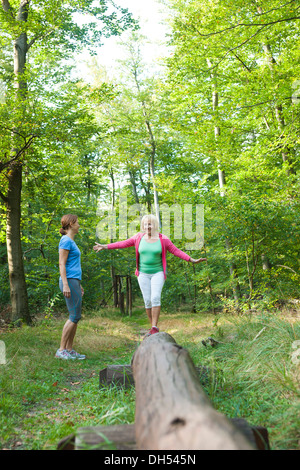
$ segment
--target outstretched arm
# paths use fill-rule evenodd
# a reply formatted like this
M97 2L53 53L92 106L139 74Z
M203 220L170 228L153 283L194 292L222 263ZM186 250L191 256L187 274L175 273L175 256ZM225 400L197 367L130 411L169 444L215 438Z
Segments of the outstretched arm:
M168 239L167 242L166 246L168 251L172 253L174 255L189 262L191 262L195 264L199 263L203 261L207 261L207 258L203 258L195 259L192 258L184 252L179 249Z
M118 249L127 248L133 246L134 246L134 237L130 237L132 238L118 242L107 244L102 244L96 243L96 245L92 248L97 252L103 249Z
M195 264L205 261L207 261L207 258L202 258L196 259L190 258L190 259L189 261Z

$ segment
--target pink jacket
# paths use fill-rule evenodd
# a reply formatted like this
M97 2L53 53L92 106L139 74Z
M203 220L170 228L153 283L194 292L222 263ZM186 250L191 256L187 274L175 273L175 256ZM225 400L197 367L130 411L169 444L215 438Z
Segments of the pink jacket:
M162 248L162 262L165 279L166 277L166 268L167 264L166 259L166 252L168 251L174 255L184 260L189 261L191 257L176 247L171 241L168 237L160 233L159 232L159 237L161 242ZM139 273L138 269L139 267L139 254L138 250L141 239L144 235L144 233L140 232L132 237L126 240L109 244L107 246L108 249L118 249L127 248L135 245L136 259L136 269L135 273L138 277Z

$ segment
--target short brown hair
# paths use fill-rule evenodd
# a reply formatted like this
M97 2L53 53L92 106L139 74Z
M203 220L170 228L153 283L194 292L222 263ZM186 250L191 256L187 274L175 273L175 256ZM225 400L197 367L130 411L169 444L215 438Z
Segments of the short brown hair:
M63 236L64 235L68 232L66 232L70 227L70 225L76 223L76 222L78 219L77 215L71 214L65 214L67 215L63 215L61 219L61 225L60 232Z

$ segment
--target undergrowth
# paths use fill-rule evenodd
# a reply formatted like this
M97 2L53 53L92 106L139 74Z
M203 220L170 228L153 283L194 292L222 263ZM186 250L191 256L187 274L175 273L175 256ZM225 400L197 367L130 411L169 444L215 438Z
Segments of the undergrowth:
M135 387L126 389L115 386L99 386L99 372L109 364L130 364L133 353L143 339L143 330L148 327L146 318L142 310L134 309L132 317L122 316L114 309L86 312L79 326L75 340L75 348L88 356L85 361L63 361L53 358L57 349L64 320L54 317L39 320L33 327L24 327L3 331L0 339L6 344L6 364L0 365L0 449L55 449L60 440L83 426L122 424L134 422L135 402ZM299 375L300 360L297 355L297 343L300 339L300 327L295 318L284 318L278 314L247 316L215 316L208 314L179 313L161 315L160 329L172 335L176 342L188 350L196 366L207 365L211 374L204 388L214 407L229 417L243 417L252 425L259 425L268 428L271 449L299 449ZM202 340L210 336L219 342L215 347L203 345Z

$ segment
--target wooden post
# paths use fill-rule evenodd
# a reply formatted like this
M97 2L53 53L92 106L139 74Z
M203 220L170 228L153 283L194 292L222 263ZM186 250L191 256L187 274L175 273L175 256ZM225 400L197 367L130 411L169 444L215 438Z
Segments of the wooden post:
M122 276L120 275L116 275L118 290L118 307L119 307L122 314L126 313L125 312L124 299L124 294L122 290Z
M132 282L130 274L128 277L128 283L129 295L128 299L129 297L129 316L133 315L132 314L132 308L133 304L132 297Z
M128 315L129 311L129 277L127 274L126 279L126 315Z
M115 306L119 307L121 313L131 316L132 312L132 290L131 275L114 275L115 282L114 283L114 297L116 298L115 302ZM126 283L126 295L123 291L123 281L125 287L125 281ZM121 280L126 277L126 281ZM125 295L127 296L125 300Z
M114 306L115 307L119 306L118 305L118 291L117 278L115 274L115 270L114 266L111 266L112 285L113 292Z
M136 406L135 419L136 441L138 449L163 450L253 450L254 448L249 441L230 420L215 410L201 387L196 369L187 351L178 345L172 337L165 332L161 332L145 338L136 351L132 360L132 367L136 391Z

